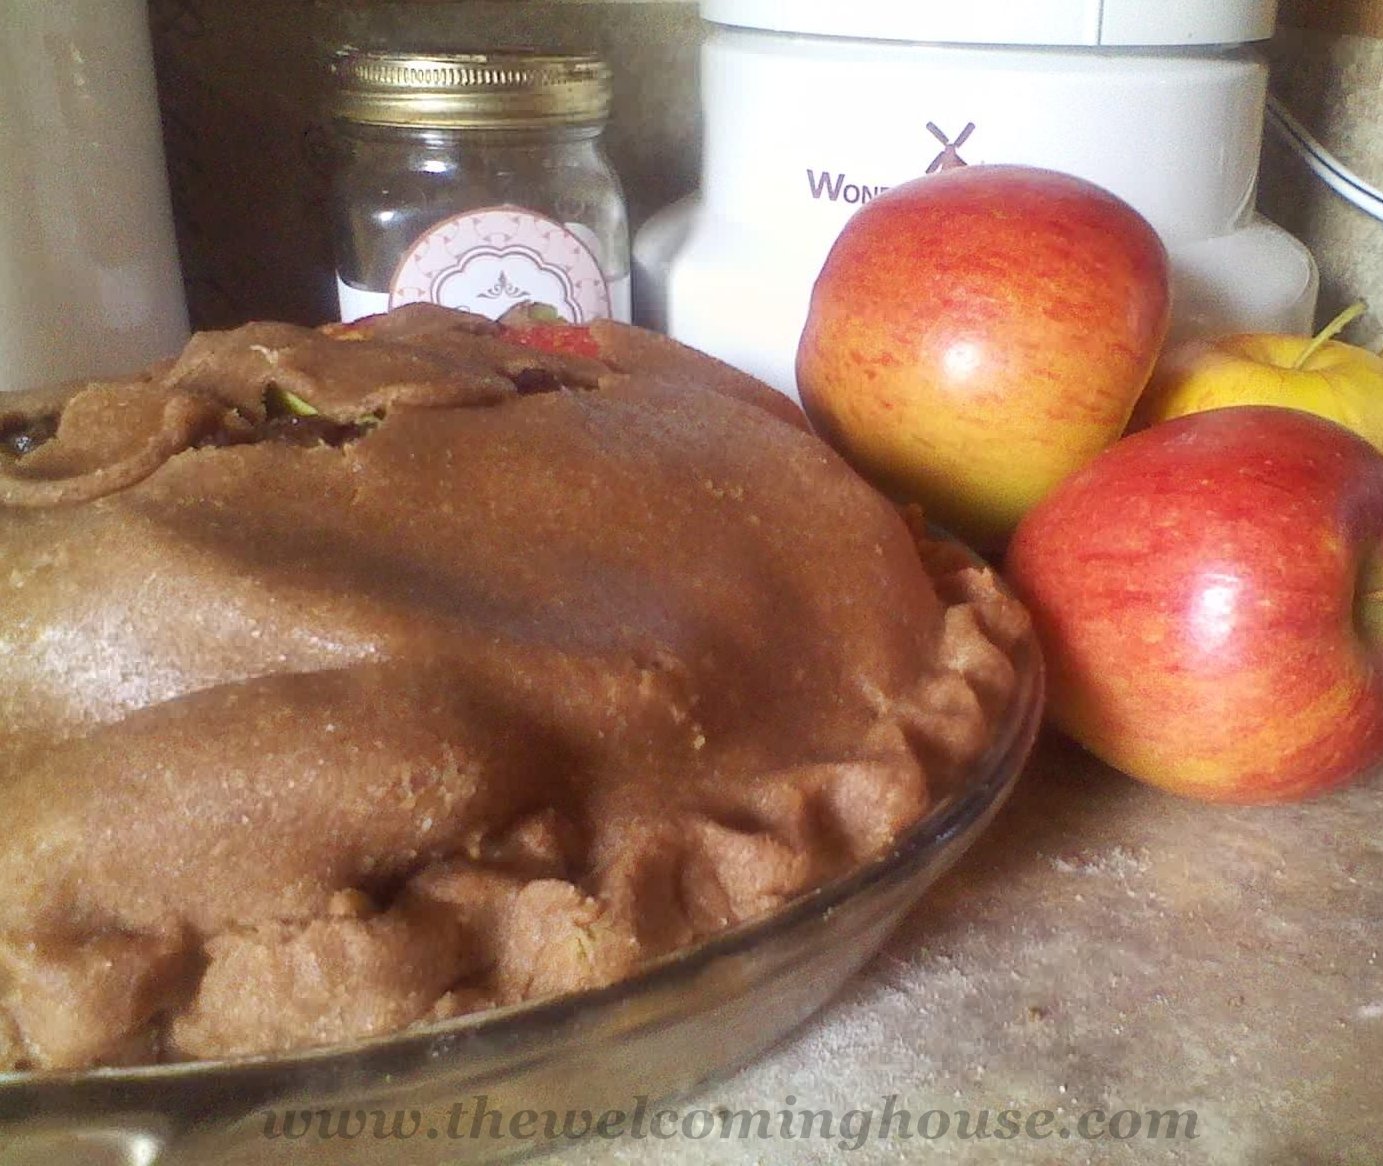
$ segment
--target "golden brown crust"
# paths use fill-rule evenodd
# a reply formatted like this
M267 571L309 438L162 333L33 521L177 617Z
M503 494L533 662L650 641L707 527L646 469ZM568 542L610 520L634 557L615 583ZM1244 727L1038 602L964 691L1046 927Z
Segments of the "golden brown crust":
M932 791L976 758L1013 684L1008 654L1022 617L969 562L945 560L816 438L779 396L704 356L624 327L600 324L568 350L541 351L489 321L425 308L323 333L274 324L196 338L179 360L144 377L65 395L58 437L6 467L12 481L86 482L162 433L169 401L195 402L199 435L135 482L0 513L0 781L8 815L0 850L0 1064L51 1067L276 1050L370 1035L477 1007L610 982L657 955L764 912L880 851L926 811ZM308 419L272 415L282 393L315 411ZM93 972L104 962L121 972L118 990Z

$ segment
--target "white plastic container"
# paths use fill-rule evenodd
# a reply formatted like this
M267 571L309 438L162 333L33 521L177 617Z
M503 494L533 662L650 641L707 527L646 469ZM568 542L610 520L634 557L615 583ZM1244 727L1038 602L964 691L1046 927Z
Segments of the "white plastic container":
M651 220L635 243L636 299L646 320L795 394L793 363L812 284L831 244L853 211L884 189L935 169L963 163L1020 162L1074 173L1110 189L1142 212L1159 231L1172 254L1179 334L1235 327L1309 327L1318 283L1314 263L1300 243L1252 213L1268 80L1266 66L1245 46L1272 34L1275 0L975 0L969 5L921 0L702 0L708 28L701 59L705 141L701 195Z
M187 319L170 210L145 0L4 0L0 24L0 392L69 379L128 372L180 348L187 336Z

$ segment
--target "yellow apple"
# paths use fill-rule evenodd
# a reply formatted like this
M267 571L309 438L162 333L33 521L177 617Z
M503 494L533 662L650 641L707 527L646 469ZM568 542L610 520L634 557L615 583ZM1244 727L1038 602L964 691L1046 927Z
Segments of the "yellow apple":
M1137 405L1130 429L1135 430L1183 415L1237 405L1265 405L1292 408L1339 422L1383 451L1383 356L1332 338L1365 309L1357 303L1339 315L1315 337L1277 334L1236 334L1213 340L1188 340L1164 354L1150 384Z

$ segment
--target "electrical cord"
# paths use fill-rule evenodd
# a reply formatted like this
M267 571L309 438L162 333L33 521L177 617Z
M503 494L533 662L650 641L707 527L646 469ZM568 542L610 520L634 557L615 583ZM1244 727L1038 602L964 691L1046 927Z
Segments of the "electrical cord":
M1383 192L1357 176L1324 147L1275 97L1268 96L1268 124L1292 150L1301 156L1311 171L1333 191L1356 207L1376 219L1383 221Z

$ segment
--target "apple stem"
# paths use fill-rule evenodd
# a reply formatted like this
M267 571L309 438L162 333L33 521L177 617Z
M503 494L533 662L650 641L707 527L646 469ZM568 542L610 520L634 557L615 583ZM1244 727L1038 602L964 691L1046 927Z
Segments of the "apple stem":
M1366 311L1366 304L1362 301L1357 301L1339 313L1320 331L1298 357L1292 366L1292 371L1301 371L1313 356L1329 341Z

